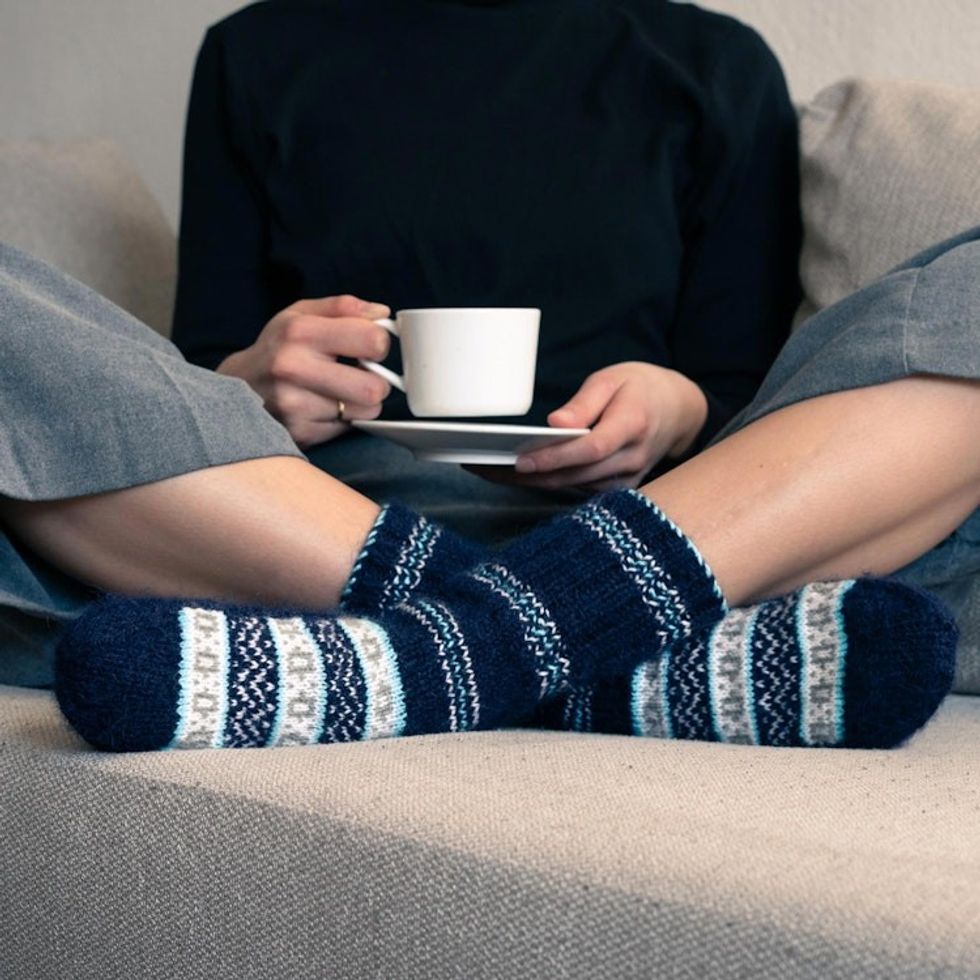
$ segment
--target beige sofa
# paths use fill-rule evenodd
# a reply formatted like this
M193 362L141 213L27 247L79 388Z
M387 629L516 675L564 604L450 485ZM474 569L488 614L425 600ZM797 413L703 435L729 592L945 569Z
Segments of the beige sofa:
M511 731L249 752L209 751L108 756L90 751L66 728L48 691L0 687L0 976L4 980L174 978L344 978L675 977L679 978L980 977L980 601L964 593L958 607L966 633L955 694L909 746L890 752L783 750L533 731ZM804 274L810 305L820 307L928 243L980 220L980 96L909 85L842 84L804 111L806 248ZM173 237L152 201L110 146L0 148L0 235L66 267L163 329L173 266Z

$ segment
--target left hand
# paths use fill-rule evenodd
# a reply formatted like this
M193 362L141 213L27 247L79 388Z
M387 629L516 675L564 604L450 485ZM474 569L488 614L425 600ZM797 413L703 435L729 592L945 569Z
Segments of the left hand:
M571 400L548 416L549 425L568 428L593 427L588 435L520 456L513 470L497 467L473 467L474 472L492 481L545 489L576 488L591 492L624 487L636 488L662 457L680 458L694 442L707 417L707 403L704 393L695 383L677 371L642 362L622 362L591 374Z

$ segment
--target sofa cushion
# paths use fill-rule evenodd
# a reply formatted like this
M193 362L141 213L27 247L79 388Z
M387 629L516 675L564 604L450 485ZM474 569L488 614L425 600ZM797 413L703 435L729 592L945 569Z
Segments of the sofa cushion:
M0 239L39 257L84 282L161 333L169 333L176 277L176 238L167 220L133 167L112 144L101 140L55 144L0 141Z
M408 977L429 978L592 977L912 978L980 976L980 770L980 698L949 698L936 718L908 747L890 752L777 749L517 730L263 751L189 751L109 756L86 750L64 726L49 693L0 688L0 950L10 979L69 976L79 980L177 977Z
M802 194L805 234L801 265L805 298L799 320L848 295L929 246L980 223L980 92L919 82L859 80L844 80L825 89L801 112Z

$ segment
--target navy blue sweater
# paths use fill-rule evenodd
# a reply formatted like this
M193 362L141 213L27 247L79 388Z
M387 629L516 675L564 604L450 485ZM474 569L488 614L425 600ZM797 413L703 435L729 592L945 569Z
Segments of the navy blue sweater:
M187 121L175 341L191 361L210 367L251 343L272 314L298 298L350 292L398 308L434 306L539 306L543 313L534 419L567 400L591 371L620 361L639 360L676 368L700 385L708 397L709 415L698 446L750 399L785 338L798 295L797 264L800 234L796 119L778 62L758 35L733 19L665 0L265 0L230 16L208 32L198 58ZM383 417L406 417L404 401L392 396Z

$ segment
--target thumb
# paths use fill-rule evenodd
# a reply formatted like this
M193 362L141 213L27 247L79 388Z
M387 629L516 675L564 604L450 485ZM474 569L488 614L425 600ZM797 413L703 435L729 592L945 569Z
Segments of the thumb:
M548 421L552 426L570 428L591 426L598 420L620 387L618 382L600 372L589 376L574 396L563 405L549 414Z
M385 305L364 300L349 294L301 300L292 305L291 309L299 313L325 317L362 317L368 319L378 319L390 315L390 309Z

